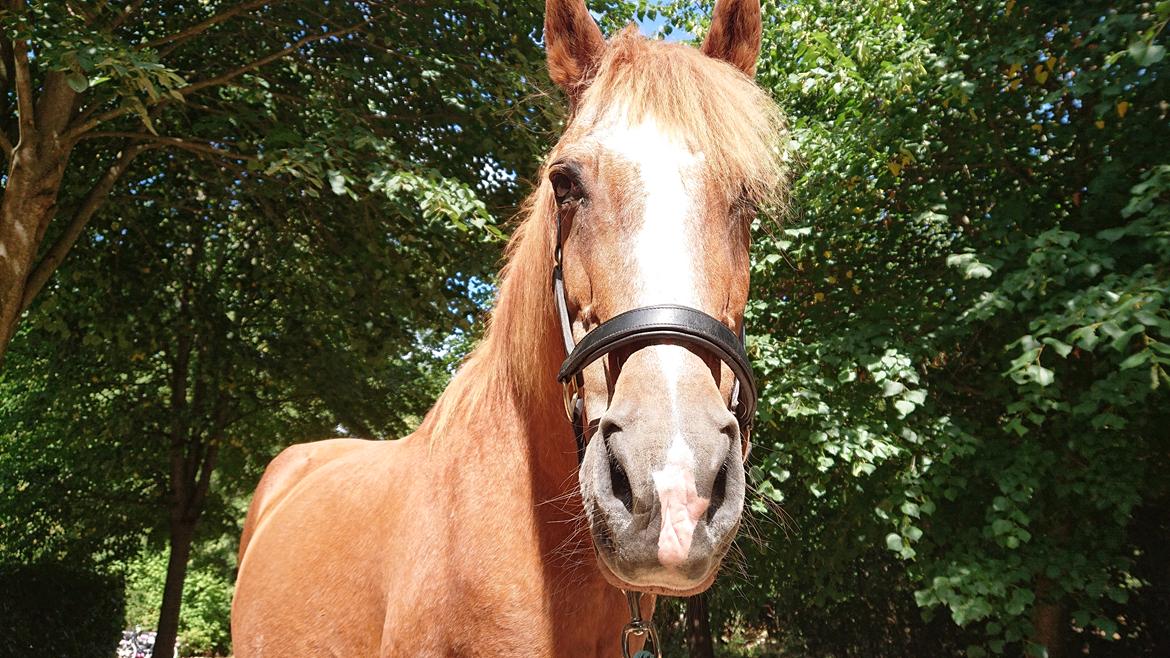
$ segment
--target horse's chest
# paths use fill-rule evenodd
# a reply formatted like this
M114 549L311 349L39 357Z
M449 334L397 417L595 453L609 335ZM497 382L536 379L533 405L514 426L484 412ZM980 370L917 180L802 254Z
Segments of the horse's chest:
M566 654L556 649L559 643L548 610L540 604L540 597L528 595L477 599L463 597L444 608L435 610L429 614L412 618L388 619L383 654L385 658L401 656L430 656L448 658L496 658L500 656L553 656ZM569 656L594 656L592 649L583 652L572 651Z
M622 600L616 590L599 581L595 567L553 572L542 561L499 549L493 554L480 556L475 562L456 560L459 569L433 581L437 588L403 609L387 609L383 656L435 656L469 658L509 656L562 656L610 658L620 655L617 642L622 624Z

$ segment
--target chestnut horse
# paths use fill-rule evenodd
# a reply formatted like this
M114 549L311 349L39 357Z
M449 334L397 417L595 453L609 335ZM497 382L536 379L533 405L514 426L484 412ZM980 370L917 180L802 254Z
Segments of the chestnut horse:
M701 311L719 331L737 340L748 295L750 226L756 205L783 185L781 115L752 79L762 37L759 0L718 0L709 34L700 48L642 38L633 26L606 41L582 0L546 0L545 38L550 74L571 101L566 131L544 165L541 181L511 242L488 332L414 434L399 441L337 440L291 446L268 465L244 524L232 621L235 654L238 658L327 656L619 656L623 625L631 618L622 590L684 596L709 588L738 527L743 505L747 440L734 413L737 379L726 359L682 340L649 340L624 344L585 366L576 387L583 402L584 451L580 462L557 375L567 347L610 319L631 309L668 305ZM654 602L646 596L641 614L648 615ZM564 280L554 293L554 267Z

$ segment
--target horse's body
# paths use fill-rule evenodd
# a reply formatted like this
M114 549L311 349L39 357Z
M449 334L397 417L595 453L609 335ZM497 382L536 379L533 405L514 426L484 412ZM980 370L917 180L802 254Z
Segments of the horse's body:
M406 440L391 442L328 441L289 448L270 466L251 508L242 545L237 600L268 600L277 604L236 609L233 621L236 656L440 656L559 655L616 657L624 604L621 593L605 582L593 563L587 538L574 522L572 500L533 504L571 495L575 465L572 442L562 426L504 435L531 422L501 404L498 416L447 428L442 437L435 437L430 422ZM254 629L295 629L307 619L317 628L312 634L268 633ZM551 425L564 425L562 412L554 408ZM549 446L525 445L537 436ZM353 623L359 619L382 623Z
M569 340L578 341L599 324L632 308L674 305L705 318L735 340L747 295L749 209L783 178L776 154L780 116L751 80L760 43L758 0L721 0L702 50L643 39L630 29L606 43L581 0L547 0L546 33L550 73L574 103L570 123L512 240L489 332L415 433L394 443L339 440L290 447L272 462L258 487L244 527L232 619L234 650L238 658L324 656L619 656L628 609L620 588L683 595L708 588L739 524L747 441L728 406L735 407L735 375L702 347L662 339L627 345L584 367L578 379L590 435L580 463L556 375ZM552 294L553 262L562 263L566 293ZM650 613L654 597L645 597L642 615Z

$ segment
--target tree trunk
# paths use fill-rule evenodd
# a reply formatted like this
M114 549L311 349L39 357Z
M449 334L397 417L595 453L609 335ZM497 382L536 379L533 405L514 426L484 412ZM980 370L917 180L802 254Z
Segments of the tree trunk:
M203 511L212 473L217 463L218 447L227 423L227 397L221 393L212 406L206 436L193 428L191 414L202 413L207 384L206 377L199 377L199 368L205 366L206 352L193 365L191 360L196 341L194 330L181 332L173 357L171 377L172 390L170 411L173 416L170 440L170 553L153 654L159 658L172 658L177 637L184 582L196 527ZM180 315L185 320L190 307L189 289L185 288L180 294ZM188 398L188 382L193 376L195 383L193 394Z
M174 653L182 601L182 595L192 543L194 538L195 522L182 519L171 522L171 530L168 565L154 648L155 658L171 658Z
M1036 590L1037 601L1032 611L1031 619L1034 630L1033 642L1047 649L1047 658L1065 658L1069 655L1068 646L1069 625L1067 612L1063 602L1053 596L1053 583L1047 578L1042 576L1037 579Z
M695 596L689 597L686 602L686 628L685 635L690 658L714 658L713 641L709 620L708 593L702 593Z
M9 163L0 210L0 364L15 330L19 317L28 304L28 280L33 271L46 230L56 210L57 199L68 158L74 142L63 135L74 113L77 95L69 86L64 71L46 72L41 80L39 96L34 78L34 66L28 42L17 39L8 41L7 36L3 39L4 74L3 78L6 101L9 87L14 91L19 138L13 146L11 136L5 132L4 143Z
M53 134L50 144L40 149L18 147L9 170L9 179L0 208L0 364L18 324L20 315L30 304L62 262L95 213L104 203L110 191L131 163L145 148L141 145L129 145L125 147L76 207L51 245L45 250L40 249L48 227L57 211L57 198L69 154L68 148Z
M21 144L14 152L9 168L0 209L0 363L2 363L8 344L15 332L24 304L27 280L34 266L45 230L54 214L59 187L64 173L66 155L51 149L39 149L32 145Z

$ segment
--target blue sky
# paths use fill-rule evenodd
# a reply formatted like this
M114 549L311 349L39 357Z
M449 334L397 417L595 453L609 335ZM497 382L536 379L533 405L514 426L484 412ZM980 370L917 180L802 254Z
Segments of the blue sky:
M653 20L649 20L639 21L638 23L642 33L648 36L653 35L665 22L664 17L660 16ZM668 40L684 40L691 37L690 33L676 31L667 37Z
M648 36L653 35L666 21L660 16L653 20L638 21L641 32ZM688 32L682 31L676 31L665 38L668 40L687 40L693 38L693 35Z

